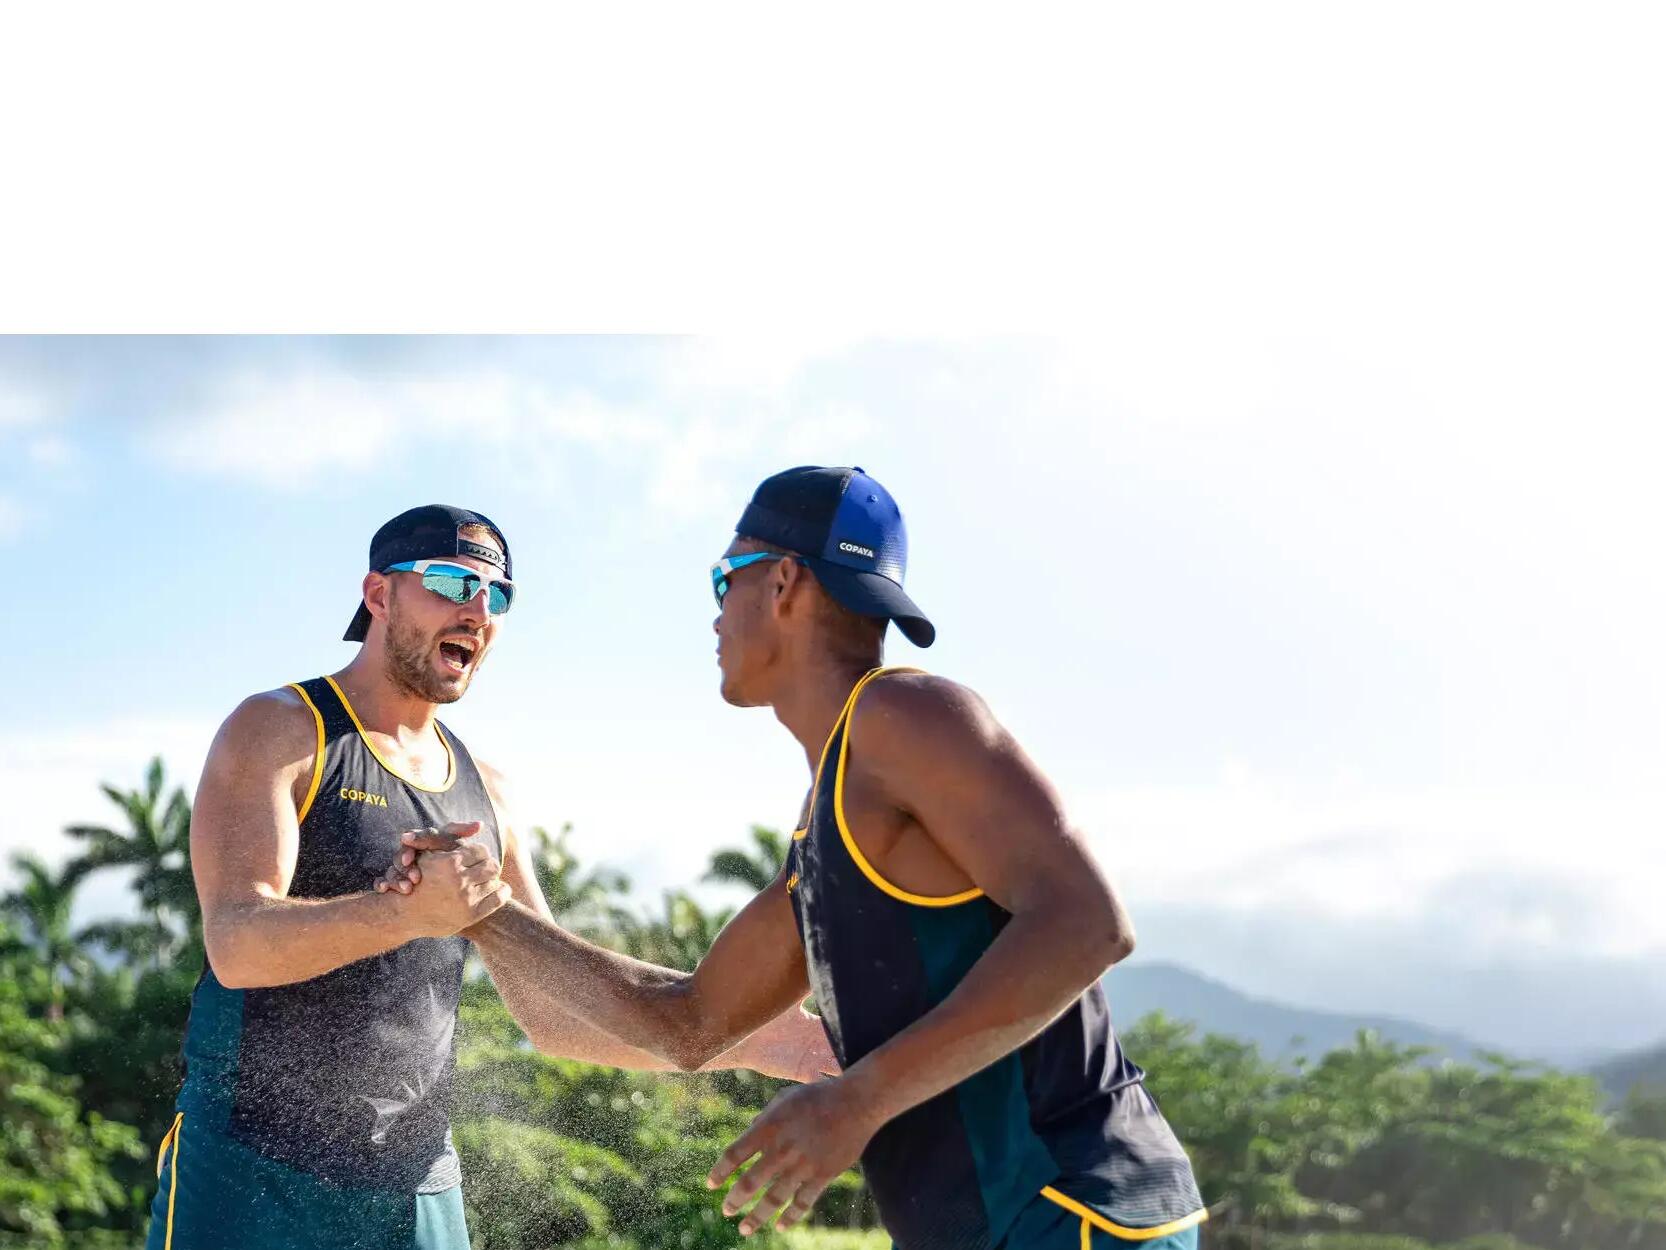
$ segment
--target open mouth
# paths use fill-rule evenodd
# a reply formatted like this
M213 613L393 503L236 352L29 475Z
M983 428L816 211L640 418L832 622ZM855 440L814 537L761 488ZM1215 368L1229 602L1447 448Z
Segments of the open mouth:
M458 673L464 672L476 657L477 645L473 640L449 640L441 643L439 649L440 657L443 665Z

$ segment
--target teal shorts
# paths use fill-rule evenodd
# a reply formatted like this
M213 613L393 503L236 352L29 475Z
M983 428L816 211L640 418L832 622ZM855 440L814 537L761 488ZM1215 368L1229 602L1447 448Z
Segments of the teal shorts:
M1200 1216L1175 1231L1129 1229L1086 1207L1073 1203L1068 1207L1044 1196L1039 1196L1021 1210L996 1250L1109 1250L1126 1247L1141 1250L1198 1250Z
M179 1115L158 1153L159 1188L152 1206L147 1250L319 1250L320 1246L348 1250L470 1250L460 1187L429 1194L337 1187L320 1178L279 1164L220 1134L209 1131Z

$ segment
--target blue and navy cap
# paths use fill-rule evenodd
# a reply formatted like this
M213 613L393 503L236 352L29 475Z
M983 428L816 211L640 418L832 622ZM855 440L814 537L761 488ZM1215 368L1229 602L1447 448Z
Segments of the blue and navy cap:
M856 614L893 620L909 640L919 647L931 646L936 629L902 589L907 555L906 527L898 505L886 489L859 467L802 466L776 474L759 485L736 527L737 534L798 553L833 600Z
M434 504L409 509L388 521L376 531L369 545L368 569L379 573L398 563L466 554L501 569L505 578L513 577L508 543L499 527L483 514L454 506ZM343 641L363 641L367 635L372 616L362 600L343 637ZM482 525L496 535L503 552L463 539L460 531L468 525Z

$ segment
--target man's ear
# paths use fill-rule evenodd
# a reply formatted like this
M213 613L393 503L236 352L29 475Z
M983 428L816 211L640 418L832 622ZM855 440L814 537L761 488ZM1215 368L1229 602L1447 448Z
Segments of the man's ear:
M800 589L801 577L809 575L809 570L795 559L784 558L774 562L770 585L771 593L771 602L778 616L790 609L795 597L794 592Z
M388 605L392 591L392 581L387 575L372 571L365 575L362 585L362 598L373 619L386 621L388 613Z

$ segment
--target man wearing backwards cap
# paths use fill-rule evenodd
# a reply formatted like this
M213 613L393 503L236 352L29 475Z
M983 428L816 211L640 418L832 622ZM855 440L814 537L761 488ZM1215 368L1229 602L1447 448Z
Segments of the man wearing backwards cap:
M480 513L433 504L405 512L376 531L360 602L344 637L362 645L345 669L246 699L220 727L199 783L192 822L192 863L203 916L207 963L194 993L185 1043L186 1075L172 1127L160 1151L148 1249L352 1247L362 1250L465 1250L469 1244L447 1116L465 941L459 934L515 899L543 924L552 917L503 801L502 780L436 719L437 707L460 699L493 644L516 594L508 543L499 528ZM537 997L530 1005L524 976L488 954L487 968L536 1047L548 1053L627 1067L671 1066ZM804 1079L832 1065L819 1025L795 1006L713 1063ZM443 827L453 838L448 850L426 857L420 891L378 891L378 874L399 856L403 832Z
M724 1202L731 1215L755 1200L741 1231L802 1219L828 1183L860 1156L883 1221L900 1250L1084 1250L1129 1244L1164 1250L1195 1247L1204 1211L1187 1158L1114 1034L1099 976L1134 947L1128 918L1061 808L1057 792L973 692L949 680L880 664L888 621L922 648L935 640L934 626L902 588L907 543L900 510L882 486L860 469L804 467L777 474L759 486L713 576L722 696L736 706L769 706L804 748L812 782L783 872L733 920L694 973L670 975L585 943L516 903L492 913L473 933L494 959L541 966L545 1009L570 1011L692 1069L812 992L844 1075L781 1093L711 1171L712 1186L755 1157ZM416 848L449 846L445 839L416 839Z

